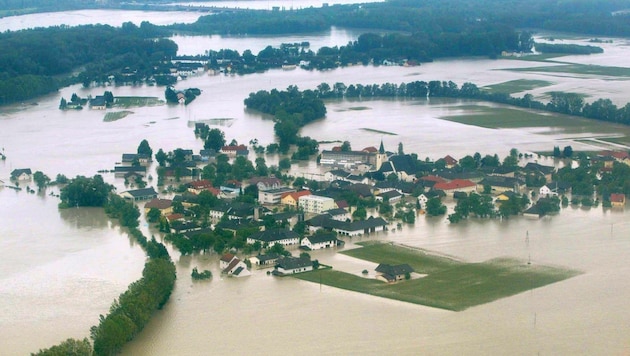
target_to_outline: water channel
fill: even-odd
[[[580,270],[583,274],[565,281],[456,313],[368,296],[290,279],[275,279],[258,270],[246,279],[220,278],[216,254],[181,258],[176,251],[170,251],[178,267],[178,283],[169,303],[122,353],[128,355],[276,354],[281,352],[315,354],[620,354],[630,352],[626,323],[630,320],[627,254],[630,250],[630,225],[625,212],[593,208],[588,210],[567,207],[558,215],[538,220],[519,218],[503,221],[470,221],[452,226],[443,218],[419,218],[414,227],[406,226],[401,230],[347,241],[346,250],[363,239],[382,239],[436,251],[469,261],[483,261],[495,257],[508,256]],[[398,83],[416,80],[448,80],[488,85],[521,78],[547,80],[554,83],[543,91],[565,88],[626,103],[629,81],[589,76],[507,71],[503,69],[535,66],[530,62],[510,60],[462,59],[430,63],[417,67],[354,67],[323,72],[276,70],[248,76],[198,76],[179,83],[178,88],[197,87],[204,91],[192,105],[133,108],[134,113],[119,121],[105,122],[103,112],[86,110],[63,112],[57,109],[61,97],[99,95],[105,88],[70,87],[28,103],[0,108],[0,147],[8,157],[0,163],[0,179],[7,183],[12,169],[29,167],[55,178],[56,174],[91,176],[101,169],[111,169],[124,152],[133,152],[141,140],[146,138],[154,149],[201,148],[202,143],[194,138],[192,122],[224,118],[226,138],[245,143],[256,137],[262,145],[273,142],[272,121],[243,108],[243,99],[252,91],[297,85],[302,89],[312,89],[321,83]],[[0,354],[22,355],[57,343],[67,338],[83,338],[128,284],[139,277],[145,256],[118,227],[96,209],[58,210],[56,197],[16,191],[0,187]],[[353,147],[377,146],[381,139],[392,152],[403,141],[405,151],[436,159],[447,154],[457,157],[474,153],[506,155],[514,147],[525,153],[571,144],[574,150],[599,146],[573,139],[597,135],[593,132],[568,132],[555,127],[551,116],[548,129],[489,129],[438,119],[464,111],[472,103],[449,100],[372,101],[336,101],[327,103],[328,117],[305,127],[301,133],[323,141],[350,140]],[[342,270],[358,272],[373,266],[327,250],[312,252],[313,257]],[[617,39],[604,54],[566,59],[622,66],[623,41]],[[163,87],[109,87],[117,96],[163,96]],[[215,277],[209,282],[192,283],[189,273],[194,266],[212,271]],[[334,30],[308,39],[313,43],[331,43]],[[322,172],[314,163],[295,165],[295,171]],[[123,182],[106,173],[105,179],[124,191]],[[362,128],[384,130],[397,135],[370,133]],[[233,48],[229,39],[221,39],[221,48]],[[202,54],[207,44],[189,48]],[[294,42],[292,35],[275,41]],[[604,127],[611,133],[620,132],[617,127]],[[536,95],[544,95],[542,89],[531,91]]]

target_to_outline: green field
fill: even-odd
[[[442,256],[434,255],[427,251],[408,248],[382,243],[365,243],[362,248],[340,252],[350,256],[378,263],[400,264],[407,263],[412,266],[417,273],[426,274],[426,276],[391,284],[335,270],[317,271],[293,275],[297,278],[334,287],[401,301],[455,311],[459,311],[563,280],[581,274],[576,271],[554,267],[533,265],[519,260],[508,258],[495,259],[479,263],[468,263]]]
[[[113,107],[120,108],[140,107],[149,106],[153,106],[164,105],[165,102],[156,97],[125,97],[123,96],[119,97],[115,97]]]
[[[124,118],[129,115],[134,113],[131,111],[121,111],[117,112],[107,112],[104,117],[103,121],[108,122],[116,121]]]
[[[615,125],[594,120],[548,112],[523,109],[515,107],[507,107],[468,104],[459,106],[451,106],[452,114],[439,117],[442,119],[463,124],[495,129],[530,128],[549,128],[548,134],[576,134],[591,133],[595,136],[623,136],[630,137],[630,126]],[[538,132],[542,134],[547,132]]]
[[[487,86],[481,88],[496,93],[505,93],[512,94],[547,86],[554,84],[548,81],[540,80],[531,80],[522,79],[518,80],[514,80]]]
[[[574,64],[564,64],[564,65],[521,68],[515,68],[507,69],[505,70],[520,72],[531,72],[554,73],[564,73],[586,75],[611,76],[612,77],[630,77],[630,68],[592,65]]]

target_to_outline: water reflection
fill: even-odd
[[[109,220],[102,208],[94,208],[83,207],[79,208],[75,208],[59,209],[59,215],[64,222],[70,227],[77,229],[83,229],[87,230],[96,229],[102,229],[107,228],[109,224]]]

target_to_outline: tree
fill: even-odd
[[[147,140],[145,139],[143,139],[139,145],[137,149],[137,153],[140,154],[146,155],[150,158],[151,156],[152,158],[153,152]]]
[[[573,153],[573,150],[571,146],[565,146],[563,149],[563,154],[562,152],[563,157],[568,158],[572,157]]]
[[[151,208],[147,214],[147,220],[152,223],[154,223],[158,222],[161,216],[161,213],[159,209],[155,208]]]
[[[58,355],[71,356],[89,356],[93,354],[91,345],[88,339],[85,338],[81,340],[73,339],[68,339],[57,345],[51,347],[47,349],[40,349],[37,353],[31,354],[37,356],[54,356]]]
[[[255,165],[256,175],[265,177],[269,175],[269,170],[266,164],[265,158],[263,157],[257,157],[255,160]]]
[[[288,158],[282,158],[279,162],[279,169],[284,170],[289,170],[291,167],[291,160]]]
[[[399,142],[398,147],[398,155],[404,155],[403,143],[401,142]]]
[[[204,143],[204,149],[212,149],[218,152],[226,144],[225,133],[219,129],[215,128],[208,131],[206,139]]]
[[[67,108],[67,103],[66,99],[62,97],[60,101],[59,109],[62,109],[63,110]]]
[[[358,207],[352,214],[352,218],[355,220],[365,220],[365,219],[367,216],[367,212],[365,208],[363,207]]]
[[[114,100],[114,96],[112,92],[110,91],[105,91],[104,94],[104,98],[107,105],[109,105],[113,104]]]
[[[344,152],[348,152],[352,150],[351,147],[351,145],[349,141],[344,141],[341,146],[341,151]]]
[[[33,179],[37,186],[40,191],[45,189],[48,184],[51,180],[47,175],[40,171],[36,171],[33,175]]]
[[[560,149],[558,146],[554,146],[553,151],[553,157],[560,157],[561,154]]]
[[[441,200],[437,197],[432,197],[434,198],[429,199],[426,204],[426,211],[428,215],[435,216],[444,215],[446,212],[446,206],[442,204]]]
[[[105,183],[100,175],[96,175],[92,178],[88,178],[83,176],[78,176],[70,181],[70,183],[61,189],[60,198],[61,200],[60,207],[91,206],[103,206],[107,203],[109,193],[113,190],[113,186]]]
[[[158,162],[159,166],[164,167],[166,163],[166,161],[168,157],[166,153],[160,148],[156,154],[155,157]]]

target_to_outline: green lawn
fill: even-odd
[[[534,80],[521,79],[517,80],[513,80],[483,87],[483,89],[498,93],[505,93],[512,94],[521,92],[541,87],[549,86],[554,83],[548,81],[542,80]]]
[[[126,117],[127,116],[134,113],[132,111],[128,111],[124,110],[126,111],[112,112],[107,112],[104,117],[103,121],[108,122],[116,121]]]
[[[116,96],[114,102],[113,107],[120,108],[140,107],[149,106],[153,106],[164,105],[165,102],[156,97],[132,97]]]
[[[517,68],[505,69],[510,71],[525,72],[561,73],[577,74],[584,75],[593,75],[619,77],[630,77],[630,68],[607,66],[592,65],[574,64],[564,64],[564,65],[521,68]]]
[[[614,125],[600,121],[542,111],[530,110],[514,107],[499,107],[467,104],[460,106],[451,106],[452,114],[439,117],[442,119],[463,124],[495,129],[509,128],[550,128],[549,133],[554,134],[561,132],[568,134],[576,134],[591,133],[598,136],[617,136],[624,135],[630,138],[630,126]]]
[[[495,259],[480,263],[468,263],[442,256],[434,255],[427,251],[408,248],[382,243],[370,243],[361,248],[340,252],[348,255],[378,263],[400,264],[408,262],[417,272],[428,276],[391,284],[331,269],[294,275],[295,278],[362,293],[449,310],[460,311],[470,307],[490,302],[535,288],[561,281],[579,274],[577,271],[545,266],[530,265],[523,261],[507,258]]]

